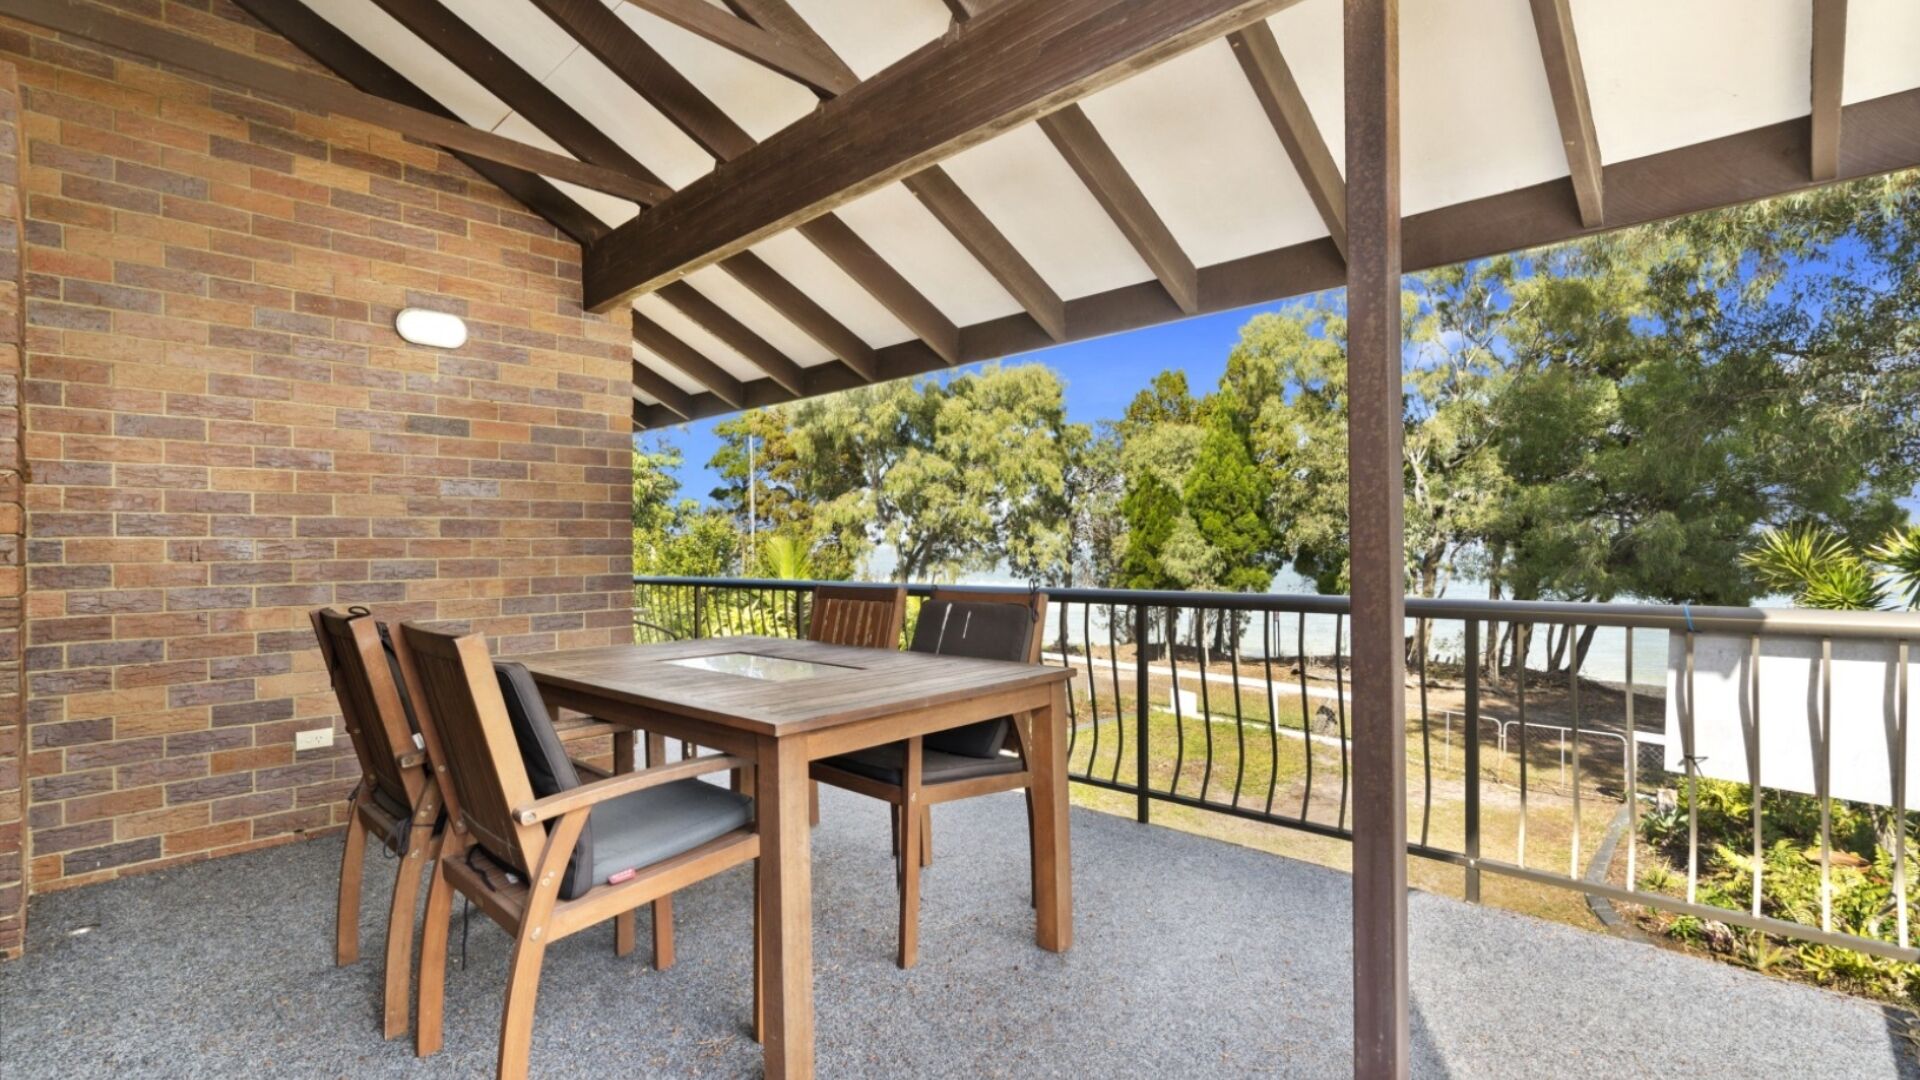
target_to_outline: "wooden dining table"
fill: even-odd
[[[767,1077],[811,1077],[814,1063],[809,765],[820,759],[996,717],[1026,713],[1032,717],[1031,765],[1034,797],[1036,942],[1044,949],[1062,953],[1072,944],[1072,910],[1068,815],[1066,686],[1072,672],[1067,668],[835,645],[760,636],[738,636],[646,645],[603,646],[521,657],[550,706],[576,710],[625,729],[708,747],[753,760],[756,816],[762,847],[757,869],[763,933],[763,1047]],[[630,735],[620,745],[631,754]]]

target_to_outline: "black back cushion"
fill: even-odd
[[[410,730],[418,735],[419,727],[414,708],[397,656],[388,624],[384,622],[376,622],[376,627],[391,675]]]
[[[535,799],[542,798],[580,786],[579,777],[558,736],[549,713],[528,670],[521,664],[495,661],[494,669]],[[561,893],[564,899],[584,893],[592,884],[585,880],[593,864],[593,829],[591,817],[575,849]]]
[[[1030,607],[1007,603],[954,601],[936,599],[922,605],[909,649],[913,651],[971,658],[1024,662],[1029,654],[1034,634],[1040,632]],[[994,757],[1003,750],[1011,720],[1004,717],[927,735],[923,741],[927,749],[974,757]]]

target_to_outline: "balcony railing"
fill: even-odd
[[[1486,874],[1906,962],[1920,962],[1910,937],[1906,872],[1908,643],[1920,637],[1920,615],[1772,609],[1410,598],[1407,602],[1408,853],[1462,870],[1464,897],[1479,903]],[[1148,822],[1159,803],[1350,841],[1352,735],[1347,722],[1351,668],[1347,597],[1047,588],[1051,608],[1044,661],[1080,671],[1070,691],[1070,779],[1128,800],[1138,821]],[[1774,796],[1760,781],[1758,676],[1752,678],[1744,777],[1751,791],[1751,899],[1739,908],[1701,902],[1701,762],[1696,746],[1695,643],[1706,638],[1747,642],[1758,672],[1762,640],[1780,638],[1819,643],[1805,705],[1819,818],[1819,915],[1784,919],[1766,889],[1766,811]],[[1864,934],[1835,928],[1832,750],[1835,641],[1885,646],[1886,805],[1899,838],[1891,850],[1891,926],[1875,919]],[[636,641],[747,634],[794,636],[804,627],[812,581],[635,577]],[[1642,886],[1641,815],[1652,811],[1671,823],[1666,851],[1685,873],[1660,891]],[[910,598],[927,597],[933,586],[910,585]]]

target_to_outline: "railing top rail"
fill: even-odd
[[[1407,618],[1611,626],[1713,634],[1851,638],[1920,638],[1920,613],[1831,611],[1808,609],[1546,601],[1409,598],[1405,601]],[[1332,595],[1110,589],[1045,586],[1041,589],[1058,602],[1270,612],[1342,615],[1350,613],[1349,597]],[[833,582],[802,580],[634,575],[633,584],[802,591]],[[907,585],[909,595],[927,597],[937,587],[926,582]],[[964,592],[974,588],[1004,591],[1005,585],[973,587],[941,584],[940,591]]]

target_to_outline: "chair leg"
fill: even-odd
[[[931,836],[931,806],[922,806],[920,813],[921,817],[919,860],[922,867],[930,867],[933,862],[933,854]]]
[[[666,971],[675,964],[675,952],[672,896],[668,895],[652,902],[652,913],[654,948],[654,966],[657,971]]]
[[[347,966],[357,962],[359,953],[358,925],[361,887],[363,878],[365,844],[367,829],[360,813],[357,797],[349,809],[350,818],[346,833],[339,886],[336,919],[336,965]]]
[[[398,868],[388,920],[384,982],[384,1038],[391,1040],[406,1033],[409,1016],[409,993],[415,912],[422,876],[423,837],[416,837],[422,842],[413,846]]]
[[[654,967],[662,972],[675,964],[672,897],[668,895],[652,903],[651,910],[654,945]],[[667,741],[664,735],[650,731],[644,738],[645,761],[646,767],[656,767],[667,763]],[[738,785],[743,781],[739,770],[734,770],[732,776],[735,791],[743,790]],[[687,756],[689,745],[683,742],[683,756]],[[625,917],[631,926],[633,913],[629,912]],[[747,790],[751,790],[751,780],[747,779]]]
[[[452,884],[441,869],[437,858],[432,868],[431,881],[423,924],[420,966],[418,1013],[415,1031],[417,1056],[425,1057],[438,1052],[442,1045],[444,988],[451,921]]]
[[[809,781],[809,817],[810,825],[817,826],[820,822],[820,784],[816,781]]]
[[[498,1080],[524,1080],[528,1076],[531,1030],[540,973],[546,947],[546,941],[531,938],[524,927],[515,943],[509,963],[509,978],[503,1012],[497,1074]]]
[[[1027,815],[1030,865],[1029,883],[1030,887],[1030,906],[1037,907],[1037,887],[1039,876],[1037,844],[1035,825],[1035,797],[1032,787],[1027,787],[1023,792]]]
[[[757,858],[753,865],[752,916],[753,927],[752,956],[752,1030],[754,1041],[763,1043],[765,1031],[765,975],[764,938],[759,867]]]
[[[912,968],[917,961],[917,928],[919,901],[921,860],[913,854],[906,854],[898,860],[900,879],[900,919],[897,963],[901,969]],[[902,852],[915,853],[921,851],[921,836],[924,820],[919,811],[909,809],[899,815],[902,825]]]
[[[889,804],[891,836],[891,852],[897,863],[901,852],[901,824],[900,807],[896,804]],[[896,875],[898,875],[898,869],[896,865]]]
[[[630,910],[615,916],[614,922],[615,934],[615,955],[620,958],[630,955],[635,948],[636,940],[636,920],[634,911]]]

